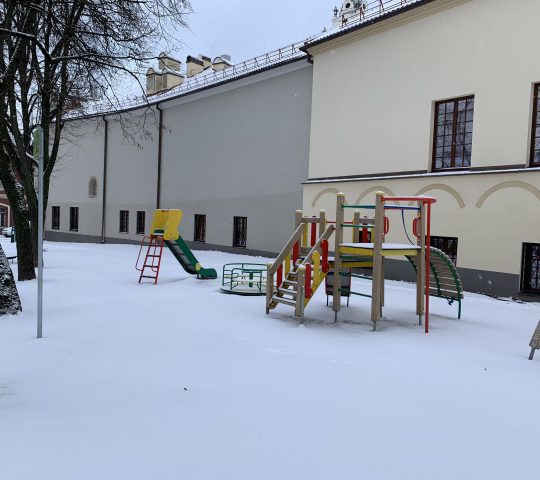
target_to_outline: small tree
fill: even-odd
[[[175,43],[170,32],[186,25],[185,17],[190,11],[190,2],[184,0],[0,0],[0,178],[11,204],[17,235],[18,279],[25,280],[36,278],[34,267],[37,263],[37,226],[38,212],[34,163],[31,154],[32,131],[40,124],[44,131],[44,202],[47,206],[50,178],[57,160],[65,116],[68,111],[84,114],[92,101],[107,99],[111,105],[119,104],[119,86],[127,74],[136,78],[148,61],[155,58],[157,43],[165,51]]]
[[[5,315],[12,315],[17,313],[22,310],[20,300],[12,272],[5,254],[1,246],[0,247],[0,316]]]

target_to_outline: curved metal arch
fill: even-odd
[[[532,185],[528,183],[521,181],[506,181],[508,182],[503,182],[496,185],[487,190],[479,199],[476,204],[476,208],[481,208],[487,199],[498,191],[509,188],[519,188],[527,191],[535,196],[540,202],[540,190]]]
[[[421,195],[431,190],[441,190],[446,192],[453,196],[457,202],[461,210],[465,207],[465,203],[461,195],[453,188],[447,185],[439,183],[440,184],[431,184],[426,186],[422,188],[415,194],[416,196]]]

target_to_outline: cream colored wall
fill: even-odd
[[[505,0],[442,0],[415,10],[415,17],[448,3],[456,6],[376,34],[382,26],[373,26],[355,35],[365,37],[348,44],[343,39],[309,50],[314,56],[314,74],[309,177],[314,178],[425,170],[431,168],[433,101],[471,94],[476,95],[472,158],[472,167],[524,164],[528,161],[531,113],[532,83],[540,81],[540,63],[538,59],[540,0],[522,0],[510,3]]]
[[[69,207],[79,207],[79,234],[97,236],[101,231],[101,220],[103,185],[104,121],[100,118],[93,118],[86,121],[76,121],[66,122],[62,135],[57,162],[51,176],[46,221],[46,230],[50,230],[52,221],[51,208],[55,206],[60,206],[60,232],[69,232]],[[97,197],[89,197],[89,182],[92,176],[97,178]]]
[[[522,242],[540,243],[540,171],[526,172],[443,176],[436,175],[419,178],[384,179],[366,181],[321,183],[304,185],[304,211],[308,214],[315,214],[321,209],[326,210],[328,219],[335,219],[336,194],[339,190],[346,194],[346,201],[350,204],[373,203],[376,191],[381,190],[390,195],[414,195],[423,194],[436,197],[438,201],[433,207],[432,218],[432,235],[458,237],[458,267],[515,274],[520,274]],[[387,241],[408,242],[403,232],[402,218],[399,212],[388,212],[392,227]],[[412,239],[412,212],[407,212],[405,217],[409,235]],[[350,231],[345,231],[345,239],[349,241]],[[352,217],[352,210],[347,210],[347,216]],[[362,211],[362,215],[370,215],[370,211]]]

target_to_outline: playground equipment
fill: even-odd
[[[161,262],[163,247],[165,244],[185,271],[190,274],[195,275],[200,279],[213,279],[217,278],[217,273],[213,268],[207,269],[203,268],[178,232],[178,228],[183,216],[182,210],[176,209],[167,210],[159,209],[154,212],[153,219],[149,235],[143,238],[136,263],[136,269],[141,272],[139,278],[139,284],[143,278],[154,280],[154,284],[157,284]],[[146,245],[147,248],[143,264],[139,268],[139,262],[142,251]]]
[[[350,294],[371,298],[371,319],[375,331],[381,316],[384,303],[384,262],[386,257],[404,255],[416,270],[416,310],[420,325],[425,317],[425,332],[429,332],[429,295],[438,296],[452,302],[459,301],[459,317],[461,313],[462,288],[458,273],[450,259],[441,251],[430,246],[431,205],[436,202],[436,198],[420,196],[388,197],[379,191],[376,196],[376,203],[372,205],[346,205],[344,194],[337,194],[336,222],[327,221],[325,212],[321,211],[318,217],[303,217],[301,211],[296,212],[296,230],[274,263],[268,265],[266,296],[266,313],[281,303],[295,308],[295,315],[302,318],[305,308],[323,279],[334,272],[339,271],[340,275],[333,275],[331,291],[336,322],[341,305],[341,297]],[[401,244],[385,243],[385,237],[389,231],[389,221],[384,212],[389,210],[414,211],[416,216],[413,222],[413,231],[416,237],[417,244]],[[343,275],[371,280],[371,294],[350,291],[350,283],[341,281]],[[351,268],[371,268],[373,275],[344,272]],[[328,256],[328,240],[333,233],[335,242],[335,257]],[[344,220],[345,209],[355,209],[353,220],[348,222]],[[344,231],[352,228],[352,243],[343,242]],[[361,208],[375,213],[372,218],[360,217]],[[398,203],[407,201],[410,205],[402,205]]]
[[[221,291],[228,293],[243,295],[265,295],[266,289],[266,280],[267,268],[265,264],[243,263],[231,263],[223,266]]]

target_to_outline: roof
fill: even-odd
[[[363,16],[344,27],[339,27],[333,28],[325,32],[306,41],[300,49],[306,52],[313,47],[330,41],[376,24],[418,8],[438,0],[383,0],[381,4],[380,0],[374,1],[369,2],[368,7]]]
[[[70,115],[66,115],[65,119],[78,119],[130,111],[140,108],[152,106],[170,100],[182,97],[266,71],[290,63],[307,59],[307,54],[300,49],[306,42],[302,41],[281,48],[233,65],[228,68],[216,71],[208,68],[203,72],[187,79],[180,85],[148,97],[141,95],[125,99],[117,103],[107,102],[98,102],[87,105],[84,113],[73,111]],[[229,63],[222,57],[225,63]]]

